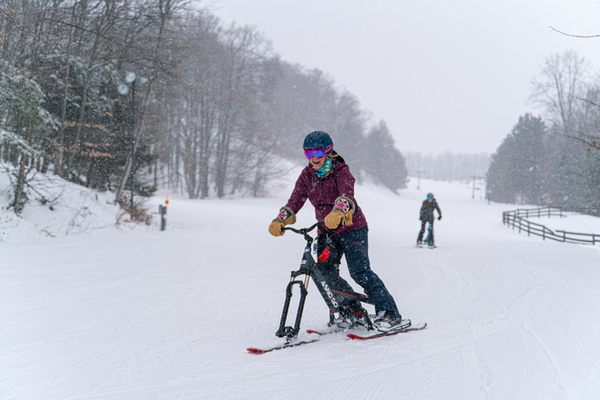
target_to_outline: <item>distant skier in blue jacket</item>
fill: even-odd
[[[430,246],[434,246],[434,238],[433,227],[434,217],[434,212],[436,209],[439,215],[437,220],[441,220],[442,214],[439,206],[432,193],[427,193],[427,200],[424,200],[420,211],[421,229],[419,233],[417,241],[417,245],[421,245],[423,242],[423,237],[426,227],[426,223],[429,222],[429,232],[427,237],[424,241]]]

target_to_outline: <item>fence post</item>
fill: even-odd
[[[161,219],[160,224],[160,230],[163,231],[166,229],[166,221],[167,207],[160,204],[159,205],[159,214]]]
[[[566,242],[566,233],[567,232],[563,231],[563,242]]]
[[[527,231],[529,237],[530,235],[530,221],[527,220]]]

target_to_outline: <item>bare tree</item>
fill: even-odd
[[[579,56],[573,51],[566,51],[562,55],[556,54],[547,58],[540,77],[532,82],[533,87],[531,99],[544,107],[551,121],[561,126],[564,135],[571,135],[575,126],[575,120],[577,109],[580,104],[578,99],[584,91],[589,67],[587,62],[584,58]]]
[[[167,23],[177,9],[188,2],[184,0],[156,0],[157,2],[159,21],[160,21],[156,38],[155,45],[150,67],[150,76],[144,97],[143,103],[141,107],[137,123],[139,127],[137,134],[137,141],[135,142],[134,151],[136,150],[143,137],[144,131],[144,118],[148,109],[149,104],[154,86],[158,78],[161,65],[161,53],[163,49],[163,44],[166,34]],[[127,160],[120,183],[116,192],[116,199],[119,200],[129,176],[128,172],[131,168],[132,160],[129,155]]]

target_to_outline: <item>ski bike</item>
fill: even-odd
[[[291,227],[282,227],[286,231],[290,231],[304,236],[306,243],[299,270],[291,272],[291,278],[286,288],[286,295],[279,327],[276,333],[276,337],[285,338],[285,344],[266,349],[248,348],[247,350],[253,353],[264,353],[269,351],[311,343],[320,339],[318,338],[301,341],[296,340],[300,331],[300,326],[309,285],[311,278],[329,309],[329,318],[328,327],[334,327],[330,332],[320,332],[312,330],[306,332],[320,335],[344,331],[346,329],[337,326],[336,322],[346,322],[349,328],[353,328],[351,311],[344,305],[354,300],[368,304],[373,304],[372,300],[366,295],[352,291],[345,291],[330,287],[321,268],[333,264],[328,260],[331,254],[328,250],[332,242],[331,235],[336,231],[323,232],[316,240],[309,233],[325,223],[318,222],[307,228],[296,229]],[[411,325],[410,320],[392,331],[382,332],[375,330],[367,313],[364,312],[363,326],[371,333],[367,335],[348,334],[348,338],[362,340],[391,335],[412,330],[419,330],[426,328],[426,323]],[[300,297],[293,326],[286,325],[288,317],[294,286],[298,286]],[[318,243],[323,240],[323,250],[316,260],[313,256],[313,251],[318,252]],[[303,275],[304,279],[296,279]]]
[[[374,304],[366,295],[354,292],[345,292],[329,286],[319,265],[327,263],[328,252],[327,247],[315,262],[311,249],[314,243],[316,251],[317,244],[314,240],[308,233],[324,223],[318,222],[307,228],[297,229],[290,227],[285,227],[282,229],[303,235],[306,241],[306,245],[299,270],[291,272],[291,278],[286,290],[286,297],[283,309],[279,328],[275,335],[279,337],[284,337],[289,340],[296,337],[300,330],[300,326],[305,300],[308,293],[307,290],[311,277],[329,310],[329,321],[328,326],[334,326],[336,319],[336,313],[341,318],[346,319],[345,310],[340,306],[351,300],[356,300],[369,304]],[[292,292],[295,285],[299,286],[300,292],[300,298],[294,326],[286,326],[287,319],[292,296]],[[320,240],[324,240],[326,245],[332,244],[331,233],[323,233]],[[367,328],[372,330],[372,325],[368,316],[366,316]],[[296,278],[304,274],[304,280],[297,280]]]
[[[431,249],[436,248],[434,244],[433,235],[433,222],[431,221],[427,221],[428,226],[427,229],[427,236],[424,241],[417,241],[417,247],[418,247],[422,248],[425,244],[426,245]]]

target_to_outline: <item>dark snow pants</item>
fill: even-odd
[[[433,220],[428,221],[426,220],[421,220],[422,224],[421,229],[419,233],[417,241],[420,243],[423,239],[423,237],[426,227],[427,222],[430,222],[428,235],[426,238],[426,242],[427,242],[433,245],[434,241]]]
[[[393,298],[380,278],[371,270],[368,254],[368,227],[358,229],[348,232],[341,236],[332,238],[332,245],[336,254],[332,264],[320,268],[328,283],[333,289],[343,291],[353,291],[352,287],[339,275],[339,264],[341,260],[342,253],[345,255],[350,275],[354,281],[362,287],[365,293],[373,302],[376,312],[387,311],[395,317],[401,318],[399,311]],[[325,246],[319,239],[319,255]],[[356,306],[360,306],[360,302],[355,301],[346,305]]]

